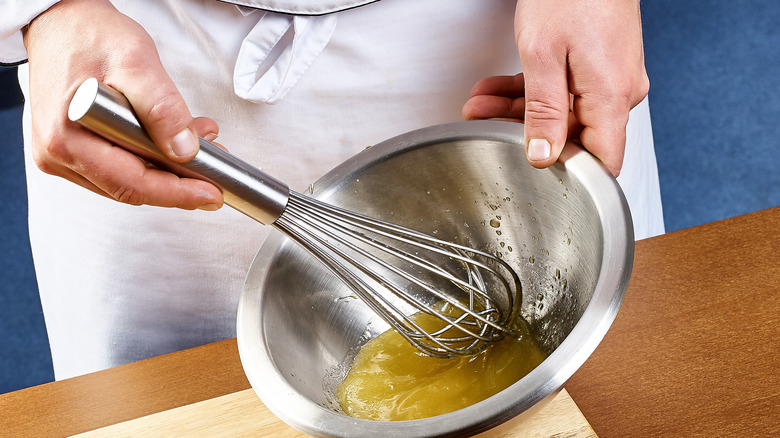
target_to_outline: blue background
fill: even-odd
[[[780,3],[775,0],[700,0],[688,1],[652,0],[642,2],[647,67],[651,82],[650,101],[667,231],[672,231],[780,205],[780,94],[778,82],[780,75],[780,37],[777,26],[780,21]],[[4,139],[0,156],[0,222],[0,261],[0,393],[48,382],[53,378],[46,334],[36,287],[26,226],[27,212],[21,130],[21,99],[16,82],[15,69],[0,69],[0,126]]]

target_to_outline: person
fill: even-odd
[[[528,162],[541,169],[556,161],[567,138],[578,140],[616,175],[629,200],[638,239],[663,232],[659,188],[646,95],[649,87],[644,65],[639,0],[533,0],[477,2],[462,0],[354,0],[150,1],[128,0],[6,1],[0,22],[0,62],[19,63],[19,80],[26,97],[24,120],[30,237],[57,380],[157,355],[235,336],[235,313],[244,277],[268,229],[222,205],[221,192],[206,182],[180,178],[151,166],[67,120],[67,105],[80,82],[93,76],[126,95],[155,143],[174,161],[188,161],[197,151],[197,136],[220,142],[232,152],[301,191],[332,167],[369,145],[420,127],[461,119],[500,118],[524,121]]]

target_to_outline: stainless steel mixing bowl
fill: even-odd
[[[469,121],[435,126],[405,134],[367,149],[328,173],[313,186],[313,196],[349,209],[481,249],[497,252],[518,270],[523,287],[522,315],[549,356],[531,373],[495,396],[456,412],[415,421],[383,422],[355,419],[339,413],[333,396],[359,346],[388,328],[317,261],[276,232],[261,247],[247,277],[238,312],[237,334],[241,361],[252,387],[270,410],[293,427],[314,436],[469,436],[479,433],[493,434],[522,421],[552,398],[595,349],[613,321],[624,296],[632,267],[634,244],[633,228],[627,203],[616,181],[594,157],[574,144],[568,144],[559,162],[544,171],[530,167],[523,152],[523,124],[495,121]]]

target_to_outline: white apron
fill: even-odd
[[[474,82],[486,76],[520,72],[512,28],[514,1],[433,0],[333,1],[273,1],[272,7],[306,6],[306,17],[252,10],[213,0],[114,1],[118,8],[142,24],[156,41],[163,62],[194,114],[212,117],[220,126],[219,141],[237,155],[302,191],[327,171],[365,147],[417,128],[461,119],[461,109]],[[217,212],[190,211],[118,204],[37,169],[26,147],[31,241],[57,380],[234,336],[238,296],[254,255],[269,229],[226,207]],[[632,114],[621,182],[633,212],[638,239],[663,232],[658,183],[647,104],[643,102]],[[30,142],[29,106],[25,111],[25,140]],[[20,67],[20,81],[27,94],[27,68]],[[329,8],[347,9],[330,15],[317,15]]]

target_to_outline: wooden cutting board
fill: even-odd
[[[145,436],[162,437],[262,437],[268,436],[284,438],[301,437],[307,436],[282,422],[267,409],[252,390],[248,389],[223,396],[120,423],[77,435],[81,438],[110,437],[141,437]],[[548,437],[589,438],[597,437],[579,409],[564,389],[542,410],[514,430],[506,432],[502,437],[511,438],[531,438]]]

